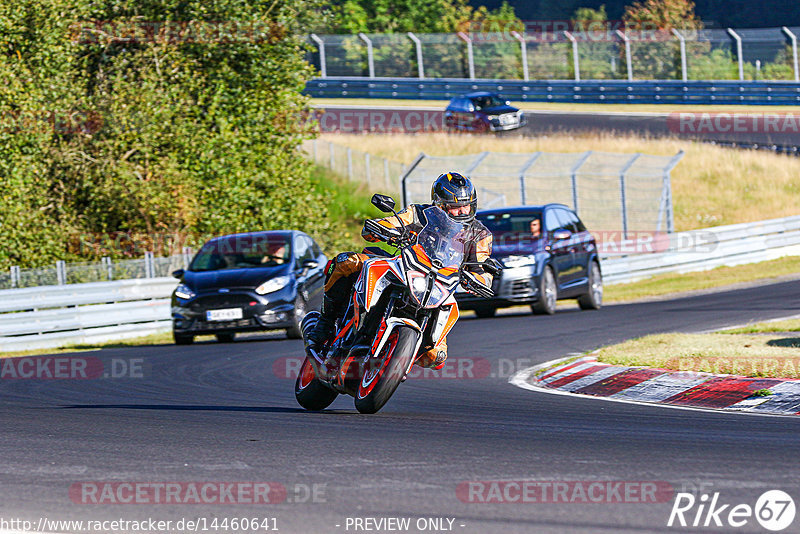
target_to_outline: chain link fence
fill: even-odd
[[[309,40],[314,50],[307,59],[319,69],[323,77],[382,77],[547,80],[605,80],[800,80],[797,45],[800,26],[783,28],[630,31],[626,30],[582,31],[578,30],[536,33],[502,32],[461,32],[454,34],[416,34],[412,33],[357,35],[310,35]]]
[[[356,149],[339,145],[329,141],[315,139],[303,141],[300,148],[305,151],[312,161],[335,172],[351,181],[357,181],[366,184],[372,189],[380,190],[388,194],[396,194],[400,192],[400,180],[406,169],[406,165]]]
[[[168,277],[175,270],[187,267],[194,251],[187,248],[184,254],[167,257],[156,257],[150,252],[145,253],[145,257],[141,259],[123,260],[113,260],[107,257],[98,262],[70,262],[58,261],[50,267],[23,269],[13,266],[6,272],[0,273],[0,289],[6,289],[84,283],[149,278]]]
[[[459,172],[471,178],[478,189],[479,209],[499,208],[509,206],[560,203],[573,207],[590,229],[621,232],[626,239],[629,232],[640,231],[670,232],[674,231],[671,192],[670,173],[684,155],[682,151],[674,156],[656,156],[644,154],[616,154],[590,151],[582,153],[555,153],[539,152],[527,154],[486,152],[474,155],[436,157],[420,154],[402,178],[403,204],[430,202],[430,184],[445,170]]]

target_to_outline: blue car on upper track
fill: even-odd
[[[445,111],[444,123],[449,130],[474,131],[479,132],[512,130],[525,125],[526,120],[523,112],[515,107],[495,93],[485,92],[472,92],[452,99]]]

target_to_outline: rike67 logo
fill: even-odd
[[[754,506],[744,503],[739,504],[723,503],[720,499],[720,493],[716,491],[713,495],[701,494],[698,499],[691,493],[677,493],[667,524],[668,527],[676,526],[681,527],[729,527],[738,528],[749,524],[753,518],[764,528],[770,531],[781,531],[789,527],[794,520],[796,511],[792,497],[782,490],[769,490],[762,494],[756,501]]]

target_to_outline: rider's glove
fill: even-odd
[[[486,286],[475,274],[469,271],[462,271],[460,282],[463,288],[470,293],[483,298],[490,298],[494,296],[494,293],[491,287]]]

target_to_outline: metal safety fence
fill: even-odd
[[[317,164],[327,168],[352,181],[362,182],[372,188],[386,193],[395,194],[400,192],[400,180],[406,170],[406,165],[383,157],[379,157],[364,151],[344,146],[328,141],[314,139],[304,141],[301,145],[301,149]]]
[[[560,29],[557,25],[547,28],[516,30],[485,31],[481,28],[450,34],[416,34],[412,32],[393,34],[324,35],[310,34],[308,61],[317,67],[322,77],[411,78],[448,78],[530,80],[775,80],[800,81],[797,46],[800,27],[748,29],[662,30],[633,30],[602,23],[595,27]]]
[[[581,153],[556,153],[538,152],[526,154],[485,152],[475,155],[435,157],[422,153],[416,158],[402,178],[402,192],[404,204],[430,201],[430,184],[445,169],[459,172],[471,178],[478,189],[479,208],[484,209],[520,205],[531,205],[555,202],[571,206],[579,215],[590,229],[609,231],[618,230],[625,236],[632,231],[672,232],[674,228],[671,191],[670,173],[683,156],[683,150],[674,156],[656,156],[644,154],[617,154],[590,151]]]

